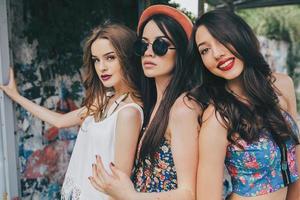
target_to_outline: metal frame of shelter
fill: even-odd
[[[206,3],[217,8],[224,8],[226,7],[232,10],[239,9],[256,8],[263,7],[280,6],[285,5],[289,5],[300,4],[300,0],[206,0]],[[200,1],[202,0],[198,0]]]
[[[12,103],[10,99],[0,91],[0,199],[12,199],[19,196],[19,182],[18,178],[17,161],[17,151],[16,147],[14,119],[15,118]],[[0,84],[7,83],[8,79],[9,67],[11,57],[9,47],[9,26],[7,16],[8,18],[7,0],[0,0]]]

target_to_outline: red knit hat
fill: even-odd
[[[168,16],[172,18],[180,24],[186,33],[187,37],[190,38],[192,31],[193,24],[192,23],[190,19],[182,12],[175,8],[165,5],[153,5],[144,10],[140,17],[137,28],[137,32],[139,32],[140,26],[148,19],[154,15],[159,14],[167,15]]]

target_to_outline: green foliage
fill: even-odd
[[[254,30],[256,34],[265,36],[271,39],[280,40],[284,40],[290,44],[287,61],[288,73],[293,79],[296,86],[298,86],[300,81],[300,24],[300,5],[294,6],[285,6],[262,8],[242,10],[238,11],[238,14],[246,20]],[[298,98],[298,106],[300,110],[300,99]],[[296,97],[300,97],[299,93]]]
[[[196,20],[196,16],[190,11],[186,10],[188,9],[182,8],[181,10],[180,5],[179,3],[171,2],[173,3],[169,3],[169,5],[175,8],[179,9],[188,16],[191,20],[192,21],[194,22]]]
[[[175,8],[179,9],[184,13],[193,21],[195,21],[196,17],[193,14],[193,13],[184,8],[182,9],[180,8],[180,4],[170,0],[150,0],[152,1],[147,1],[151,4],[149,5],[159,4],[163,4],[168,5]]]
[[[238,11],[238,14],[244,18],[251,26],[255,31],[258,35],[264,35],[271,39],[284,40],[290,42],[300,42],[300,6],[281,6],[279,7],[273,7],[252,9],[242,10]]]
[[[295,76],[295,69],[298,65],[299,67],[300,59],[299,55],[300,47],[300,6],[285,6],[266,8],[262,8],[243,10],[238,11],[238,14],[244,18],[250,25],[258,35],[263,35],[271,39],[283,40],[289,43],[291,47],[288,54],[288,71],[291,76]]]

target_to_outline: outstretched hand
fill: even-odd
[[[3,90],[9,97],[13,98],[15,96],[19,95],[19,92],[18,92],[14,76],[14,72],[12,68],[10,66],[9,73],[9,83],[6,85],[0,85],[0,90]]]
[[[136,193],[136,192],[132,183],[130,179],[127,175],[127,174],[118,169],[113,163],[110,164],[110,168],[113,174],[109,174],[105,169],[102,162],[101,157],[97,155],[96,158],[96,164],[93,164],[92,169],[92,177],[88,177],[93,187],[99,191],[105,193],[110,196],[117,200],[123,200],[133,199],[133,197]]]

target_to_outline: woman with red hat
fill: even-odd
[[[142,85],[142,97],[144,104],[144,123],[133,172],[131,179],[124,173],[111,163],[110,167],[113,174],[109,173],[104,169],[100,155],[96,157],[96,165],[93,166],[93,175],[90,179],[91,183],[94,187],[116,199],[170,199],[174,200],[179,199],[195,199],[196,175],[198,160],[198,129],[199,131],[198,118],[199,108],[195,102],[187,98],[185,91],[189,89],[191,73],[194,71],[192,66],[186,66],[183,64],[188,42],[192,29],[192,24],[188,17],[178,10],[169,6],[161,5],[156,5],[148,8],[142,13],[138,25],[138,34],[140,38],[135,45],[135,50],[137,54],[141,56],[142,65],[146,80]]]

